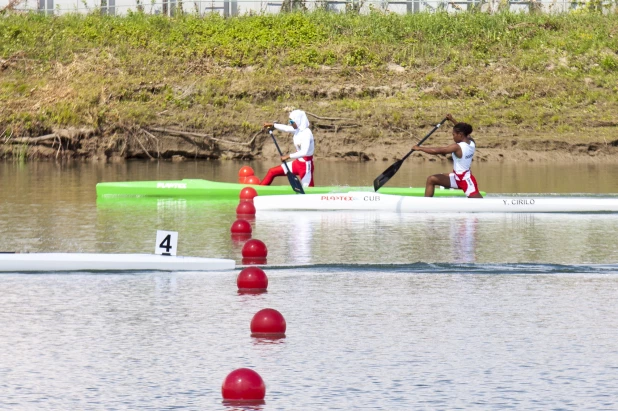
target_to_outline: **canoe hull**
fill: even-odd
[[[618,199],[587,197],[545,197],[539,196],[472,199],[462,198],[432,198],[396,196],[371,192],[352,192],[347,193],[316,195],[292,196],[278,196],[258,197],[254,199],[254,204],[258,212],[269,210],[305,210],[318,211],[341,210],[375,211],[403,213],[584,213],[614,213],[618,212]]]
[[[0,258],[0,272],[31,272],[54,271],[212,271],[231,270],[235,268],[235,260],[209,258],[136,254],[108,254],[86,253],[1,253]]]
[[[241,184],[218,182],[200,179],[182,179],[184,180],[164,181],[105,182],[96,184],[97,197],[102,198],[125,197],[173,197],[186,198],[197,197],[217,199],[238,199],[241,190],[249,185]],[[256,185],[250,185],[256,190],[259,196],[281,195],[296,194],[289,185],[264,186]],[[309,187],[304,189],[307,194],[320,194],[336,192],[365,191],[370,187],[322,186],[324,187]],[[424,187],[382,187],[379,193],[386,194],[408,196],[424,196]],[[438,189],[435,196],[463,196],[462,190]]]

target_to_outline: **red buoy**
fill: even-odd
[[[267,290],[268,284],[268,279],[265,272],[261,269],[257,267],[245,267],[239,274],[237,278],[237,285],[240,292],[263,292]]]
[[[244,187],[240,192],[239,197],[241,202],[244,201],[253,201],[254,197],[258,195],[257,191],[252,187]]]
[[[241,368],[233,371],[225,378],[221,389],[223,398],[225,401],[240,402],[262,402],[265,396],[266,390],[264,382],[260,375],[256,372],[247,368]]]
[[[257,185],[261,184],[260,183],[260,181],[258,177],[256,176],[248,176],[245,181],[246,184]]]
[[[286,326],[286,322],[281,313],[273,309],[267,308],[259,311],[254,315],[250,325],[252,337],[265,337],[278,338],[285,337]]]
[[[254,202],[245,201],[241,201],[238,205],[236,209],[236,214],[239,215],[251,215],[251,216],[255,215],[256,211],[255,207],[253,203]]]
[[[239,219],[235,220],[230,229],[230,231],[232,235],[243,236],[250,236],[252,232],[252,228],[250,223],[247,220],[243,219]]]
[[[239,183],[244,184],[246,181],[247,177],[252,176],[254,175],[254,171],[251,167],[247,166],[243,166],[239,171],[238,176],[239,180]]]
[[[257,239],[251,239],[245,243],[243,247],[241,252],[243,257],[245,258],[260,259],[258,258],[266,259],[268,253],[266,245],[261,241]]]

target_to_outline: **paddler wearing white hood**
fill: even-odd
[[[313,156],[314,152],[314,136],[309,128],[310,124],[305,112],[301,110],[293,110],[289,116],[289,125],[274,123],[264,123],[264,128],[274,128],[281,131],[288,132],[293,134],[293,142],[297,151],[288,155],[280,156],[282,163],[292,158],[292,162],[287,163],[292,173],[299,176],[303,187],[314,187],[314,182],[313,178],[314,172]],[[275,177],[286,175],[286,170],[283,164],[268,170],[267,174],[261,181],[260,185],[270,185]]]

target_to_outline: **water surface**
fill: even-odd
[[[387,410],[428,409],[552,409],[583,410],[617,409],[618,334],[618,279],[616,267],[608,273],[562,273],[556,266],[551,274],[469,274],[463,269],[459,272],[441,273],[406,266],[376,269],[332,268],[268,270],[270,285],[267,295],[237,295],[234,273],[196,273],[117,275],[1,275],[0,339],[2,392],[0,407],[7,409],[161,409],[222,410],[220,386],[228,372],[244,366],[258,371],[267,384],[266,404],[256,409],[268,410],[363,409]],[[249,324],[254,313],[265,307],[278,309],[289,324],[285,339],[273,341],[250,338]]]
[[[201,273],[61,273],[0,275],[0,408],[15,410],[48,409],[147,409],[230,410],[221,401],[220,386],[228,372],[245,366],[259,371],[267,385],[266,404],[248,409],[273,410],[545,409],[576,410],[618,409],[618,304],[618,214],[439,214],[403,215],[368,212],[303,213],[262,213],[253,222],[253,235],[268,245],[269,292],[261,295],[238,295],[235,282],[238,271]],[[195,178],[235,182],[240,162],[166,163],[135,162],[119,164],[0,163],[0,231],[3,250],[38,252],[153,252],[156,229],[179,231],[179,255],[233,258],[240,263],[242,242],[233,241],[229,234],[237,202],[172,199],[97,201],[94,189],[96,182]],[[494,165],[480,164],[474,169],[482,189],[492,193],[618,193],[618,166]],[[317,177],[325,184],[367,185],[390,164],[386,163],[321,163]],[[288,321],[287,339],[273,341],[250,338],[249,324],[254,313],[266,307],[278,309]],[[388,184],[420,186],[428,174],[446,171],[446,164],[409,164]],[[260,176],[271,164],[252,163]]]

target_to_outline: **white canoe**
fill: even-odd
[[[110,254],[88,253],[0,253],[0,272],[87,271],[207,271],[231,270],[235,268],[235,260],[209,258],[139,254]]]
[[[453,198],[433,198],[400,196],[368,192],[350,192],[343,193],[291,195],[258,196],[254,198],[255,211],[274,210],[311,210],[315,211],[344,210],[378,211],[402,213],[440,213],[444,212],[453,213],[575,213],[618,213],[618,198],[574,197],[553,197],[533,196],[511,197],[488,197],[481,199]]]

